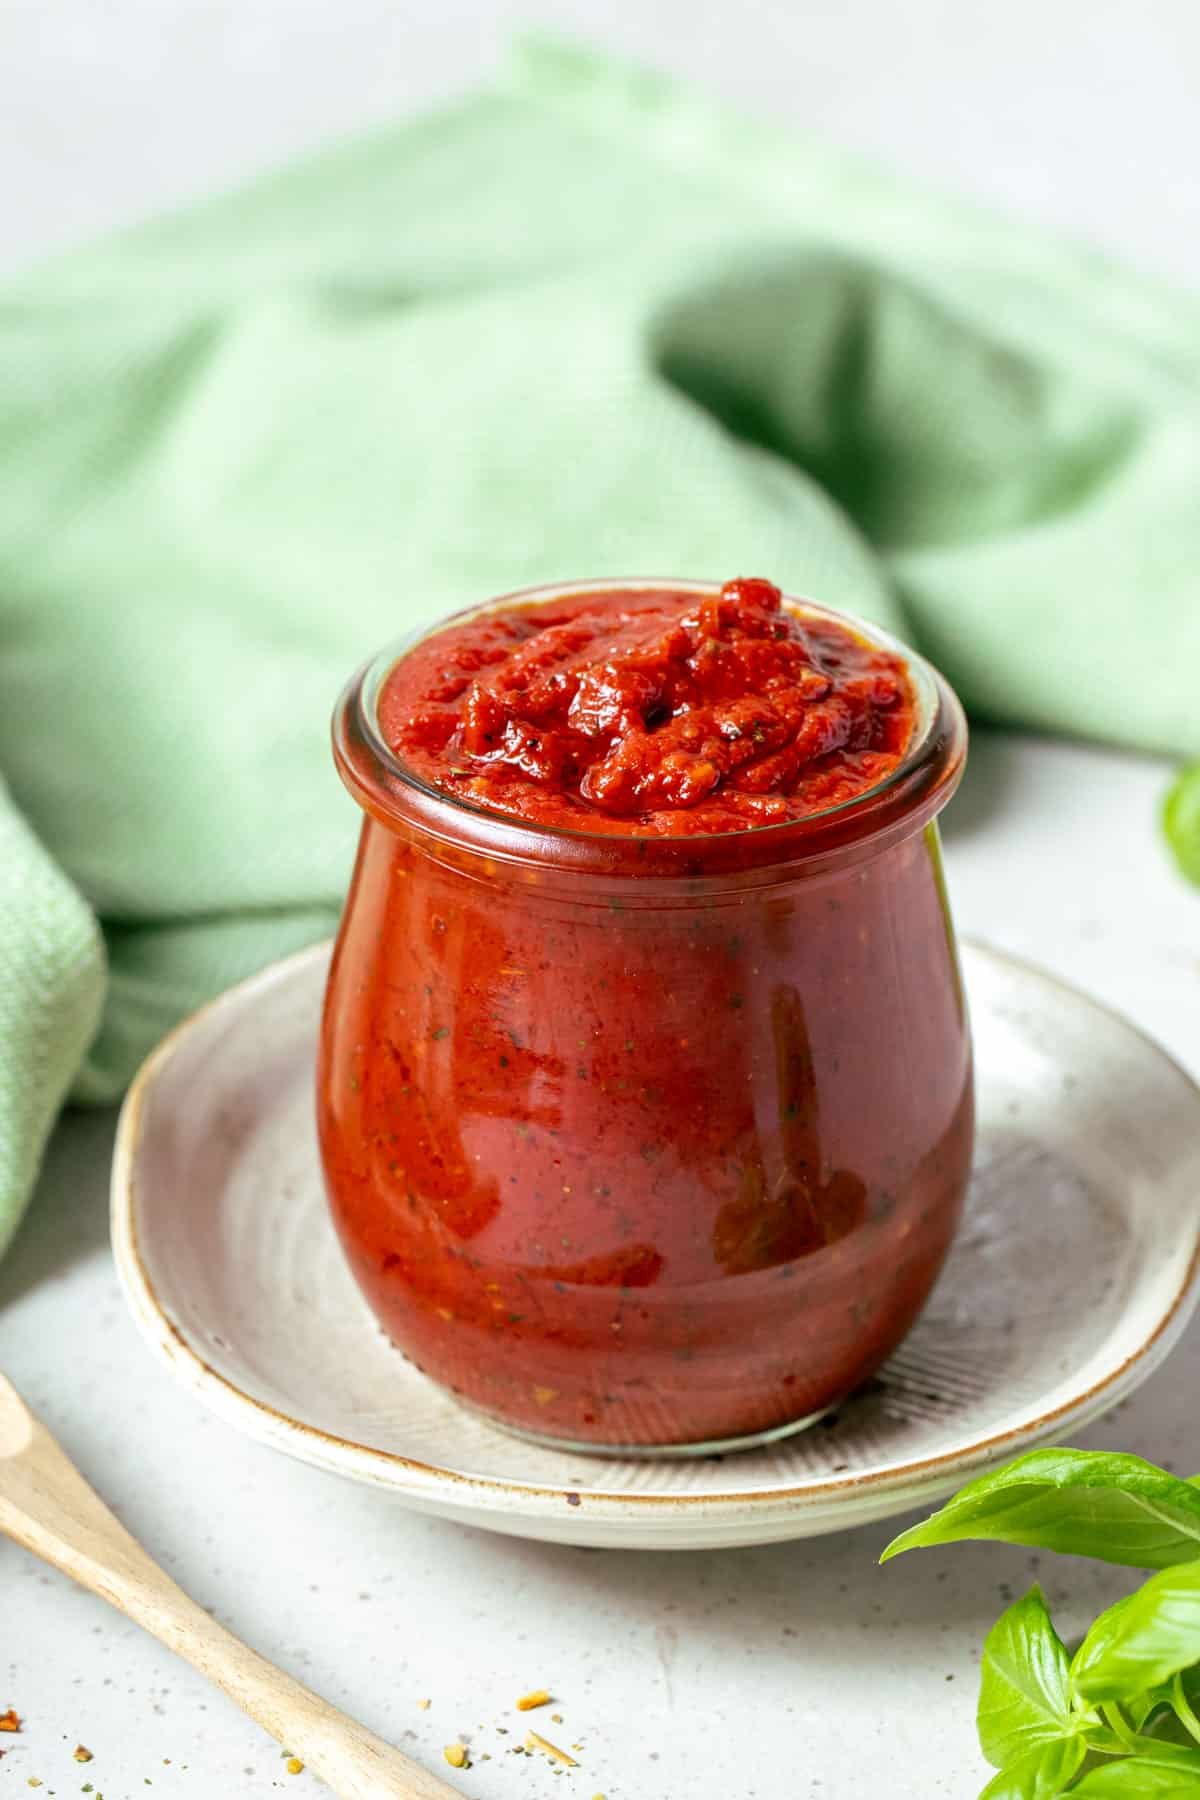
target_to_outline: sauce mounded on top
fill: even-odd
[[[705,595],[666,588],[583,592],[546,603],[516,604],[451,625],[416,645],[390,672],[379,699],[380,733],[415,776],[452,796],[538,825],[590,831],[686,836],[734,831],[803,818],[855,799],[884,780],[902,760],[912,737],[915,702],[902,658],[856,635],[848,624],[786,606],[776,585],[744,578]]]

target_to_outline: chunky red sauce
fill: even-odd
[[[367,739],[353,740],[354,699],[339,719],[339,762],[368,814],[328,986],[318,1083],[321,1144],[334,1217],[358,1281],[389,1336],[424,1370],[499,1420],[551,1438],[592,1446],[697,1443],[766,1432],[835,1403],[871,1374],[905,1333],[928,1295],[958,1221],[972,1143],[970,1049],[932,814],[952,789],[963,751],[953,719],[937,734],[926,795],[875,843],[850,811],[813,865],[779,833],[746,831],[767,805],[790,818],[859,792],[897,762],[912,731],[912,688],[897,660],[840,626],[789,612],[765,583],[739,583],[710,598],[628,591],[524,603],[451,626],[412,649],[386,682],[380,716],[386,738],[427,783],[529,822],[582,824],[609,832],[568,867],[551,832],[510,858],[478,847],[469,809],[440,806],[436,833],[427,828],[429,801],[382,769]],[[723,825],[724,837],[692,842],[675,876],[646,879],[614,833],[689,835]]]
[[[546,605],[517,605],[452,626],[420,644],[396,666],[381,695],[378,718],[384,738],[416,775],[458,797],[540,824],[579,829],[690,835],[735,830],[807,816],[847,801],[876,785],[895,768],[910,741],[914,703],[901,659],[830,618],[784,606],[779,588],[764,580],[736,580],[708,596],[660,590],[587,593]]]

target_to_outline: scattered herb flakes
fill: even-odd
[[[567,1767],[578,1767],[577,1759],[568,1752],[555,1745],[536,1731],[530,1730],[526,1740],[526,1747],[539,1749],[553,1760]]]
[[[517,1710],[524,1712],[536,1709],[549,1703],[552,1697],[549,1691],[544,1689],[535,1689],[521,1696],[516,1703]]]
[[[466,1748],[460,1741],[451,1745],[444,1747],[443,1754],[445,1761],[454,1768],[463,1769],[470,1767]]]

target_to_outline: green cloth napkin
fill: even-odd
[[[942,665],[978,716],[1184,754],[1200,751],[1200,303],[774,127],[735,117],[667,81],[556,45],[530,46],[488,92],[303,162],[235,194],[57,261],[0,293],[0,768],[11,799],[0,798],[0,1246],[14,1227],[63,1096],[111,1100],[164,1029],[213,991],[334,926],[358,822],[329,765],[326,721],[342,679],[379,644],[425,619],[516,586],[577,575],[756,573],[899,627]]]

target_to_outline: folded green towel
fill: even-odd
[[[164,1028],[214,990],[333,926],[357,824],[329,764],[326,721],[341,679],[377,644],[436,614],[522,584],[579,575],[757,573],[896,625],[942,664],[978,716],[1200,754],[1200,303],[764,124],[733,117],[667,82],[569,49],[533,46],[489,92],[293,167],[240,193],[53,263],[0,294],[0,764],[12,801],[0,797],[0,1246],[11,1232],[63,1095],[111,1099]]]

